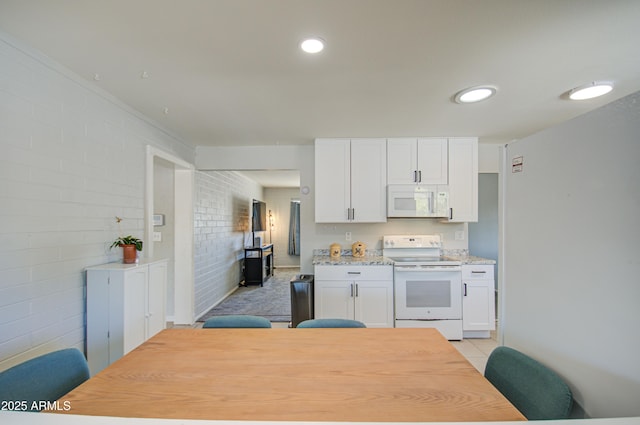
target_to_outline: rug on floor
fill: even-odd
[[[219,304],[203,315],[198,321],[205,322],[209,317],[236,314],[246,314],[264,317],[273,322],[291,322],[290,280],[300,272],[299,268],[276,268],[273,275],[262,286],[254,285],[239,288]]]

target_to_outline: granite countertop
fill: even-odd
[[[365,257],[353,257],[350,249],[342,250],[342,255],[336,259],[332,259],[329,255],[329,250],[323,249],[314,250],[312,265],[393,265],[394,261],[382,255],[382,250],[367,250]],[[464,265],[492,265],[497,264],[495,260],[489,259],[468,254],[468,249],[463,249],[459,250],[444,250],[442,258],[456,261],[460,261]]]
[[[363,257],[354,257],[350,255],[344,255],[336,259],[332,259],[329,255],[313,255],[312,265],[392,265],[395,263],[390,259],[380,255],[367,255]],[[496,263],[495,260],[469,255],[463,255],[459,256],[455,255],[447,255],[442,258],[459,261],[464,265],[492,265]]]
[[[393,261],[380,255],[366,255],[363,257],[354,257],[350,255],[343,255],[337,259],[333,259],[328,255],[313,255],[312,265],[393,265]]]
[[[463,265],[492,265],[497,264],[495,260],[485,258],[471,255],[445,255],[443,258],[449,259],[457,261],[461,261]]]

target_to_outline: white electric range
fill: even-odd
[[[395,312],[395,326],[400,328],[405,327],[420,327],[437,328],[448,340],[461,340],[463,335],[462,330],[462,283],[461,262],[441,257],[442,243],[440,235],[383,235],[383,255],[394,262]]]

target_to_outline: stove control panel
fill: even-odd
[[[383,236],[383,248],[440,248],[442,243],[440,235],[390,235],[386,236]]]

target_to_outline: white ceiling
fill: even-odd
[[[467,135],[479,136],[481,143],[502,143],[528,135],[640,90],[640,0],[151,0],[0,0],[0,29],[29,48],[40,51],[162,125],[192,145],[219,145],[310,144],[315,137],[351,137]],[[570,88],[600,79],[615,81],[615,91],[597,100],[573,102],[562,97]],[[478,84],[496,84],[499,93],[491,100],[464,107],[451,101],[457,91]],[[320,36],[328,42],[325,51],[315,56],[303,55],[297,44],[308,35]]]

